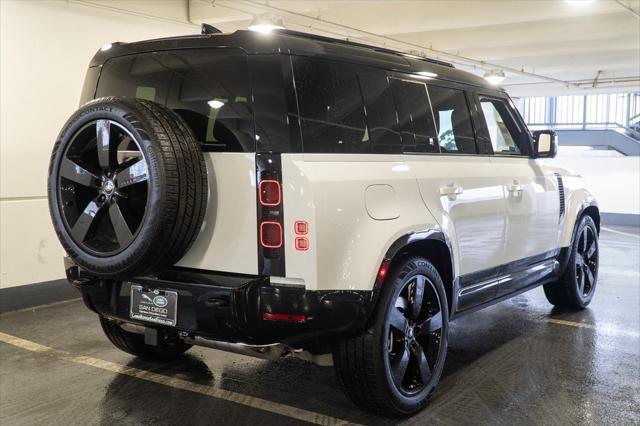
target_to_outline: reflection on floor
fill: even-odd
[[[343,396],[332,370],[292,359],[269,362],[197,347],[179,361],[163,364],[140,361],[114,349],[103,336],[95,317],[78,301],[28,311],[5,314],[0,319],[0,331],[58,351],[30,350],[0,340],[0,421],[3,426],[18,424],[157,424],[261,424],[332,423],[340,420],[366,424],[392,424],[398,420],[379,418],[360,411]],[[564,312],[551,309],[540,288],[452,323],[448,358],[444,376],[427,410],[402,422],[409,424],[584,424],[637,424],[640,419],[640,233],[638,228],[615,228],[601,232],[602,264],[596,297],[589,309],[579,312]]]

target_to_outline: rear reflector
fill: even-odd
[[[305,323],[306,317],[302,315],[278,314],[276,313],[263,313],[262,320],[267,320],[284,322],[299,323]]]
[[[276,249],[281,247],[283,242],[283,237],[282,226],[280,223],[273,221],[263,221],[260,226],[260,240],[263,247],[272,249]]]
[[[278,206],[281,202],[281,190],[279,182],[275,180],[262,180],[259,185],[259,193],[260,203],[264,206]]]
[[[295,242],[295,248],[300,251],[307,251],[309,248],[309,242],[307,238],[303,237],[296,237]]]
[[[306,235],[308,232],[308,222],[304,221],[295,221],[294,224],[295,233],[299,235]]]

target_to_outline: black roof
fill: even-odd
[[[495,86],[490,86],[484,79],[471,73],[456,69],[452,64],[434,59],[414,57],[400,52],[359,43],[288,30],[281,30],[266,34],[245,30],[239,30],[229,34],[203,34],[171,37],[128,43],[114,43],[110,49],[98,51],[91,62],[90,66],[99,66],[112,57],[162,50],[217,47],[233,47],[242,49],[248,54],[273,54],[284,53],[325,58],[345,61],[408,73],[428,72],[438,74],[436,78],[489,88],[495,90]]]

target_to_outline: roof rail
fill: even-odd
[[[382,48],[377,46],[340,39],[333,38],[314,34],[284,29],[286,30],[278,30],[279,33],[326,42],[370,49],[382,53],[392,54],[398,56],[409,57],[435,64],[452,68],[455,68],[453,64],[448,62],[426,57],[419,56],[412,54],[408,54],[398,51],[386,48]]]

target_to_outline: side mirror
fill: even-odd
[[[555,131],[551,130],[543,130],[539,131],[534,131],[533,136],[534,158],[552,158],[556,157],[557,151],[557,137]]]

